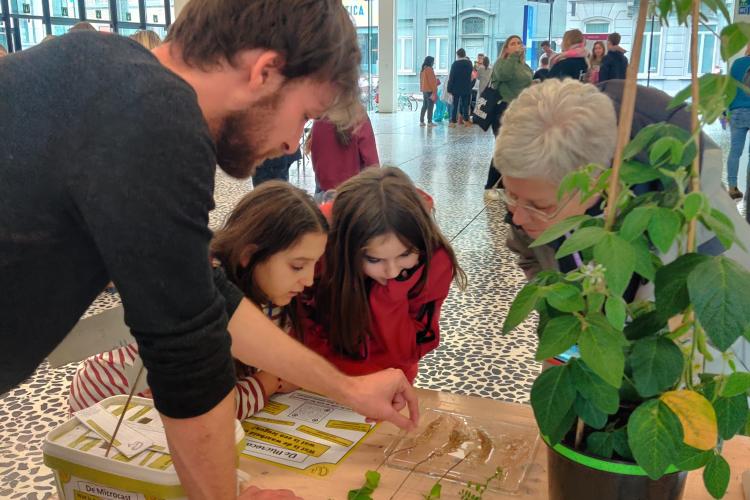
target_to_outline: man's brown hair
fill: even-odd
[[[608,42],[612,44],[613,45],[619,45],[621,40],[621,36],[619,33],[615,32],[608,35]]]
[[[309,78],[321,82],[331,82],[336,88],[337,97],[334,108],[337,121],[353,120],[357,109],[352,105],[359,100],[358,80],[361,57],[355,28],[340,0],[191,0],[172,26],[165,41],[177,45],[186,64],[206,70],[225,60],[232,65],[237,54],[243,50],[262,49],[276,51],[283,56],[283,64],[279,71],[286,79]]]

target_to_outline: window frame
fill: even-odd
[[[655,60],[656,70],[649,73],[649,68],[646,67],[651,49],[651,43],[650,39],[652,36],[651,30],[647,28],[644,32],[644,38],[642,48],[641,61],[644,65],[644,71],[641,73],[639,67],[638,78],[646,78],[649,74],[652,76],[661,76],[663,65],[663,61],[664,45],[663,40],[665,39],[664,34],[664,26],[660,25],[658,30],[654,29],[653,32],[653,36],[659,36],[659,45]]]

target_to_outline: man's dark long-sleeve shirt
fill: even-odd
[[[110,279],[121,294],[127,323],[138,342],[158,409],[168,416],[182,418],[206,413],[233,389],[234,374],[226,319],[238,302],[236,297],[227,304],[220,289],[232,289],[221,272],[217,288],[208,255],[208,213],[214,206],[215,147],[192,88],[133,41],[116,35],[76,32],[0,60],[0,302],[0,394],[24,380],[59,343]]]

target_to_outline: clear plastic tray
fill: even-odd
[[[439,409],[427,409],[422,413],[420,425],[416,432],[400,434],[385,450],[386,464],[391,467],[436,477],[446,475],[444,479],[465,484],[469,482],[483,484],[501,468],[499,479],[490,482],[488,489],[506,493],[517,493],[534,458],[538,444],[539,436],[537,427],[531,423],[527,426],[496,419],[477,418]]]

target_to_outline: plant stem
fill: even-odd
[[[637,75],[642,49],[646,18],[650,2],[642,0],[639,6],[638,18],[632,51],[632,56],[627,71],[626,79],[620,111],[620,118],[618,128],[618,137],[610,179],[605,215],[605,230],[611,230],[614,225],[619,195],[620,170],[622,163],[622,156],[625,146],[630,140],[636,95],[637,81]],[[693,67],[694,71],[697,63]]]
[[[580,450],[583,437],[584,427],[584,423],[580,416],[577,420],[576,432],[574,448]]]
[[[700,192],[700,167],[701,149],[700,132],[698,120],[698,115],[700,99],[698,79],[697,75],[698,57],[698,27],[700,19],[700,0],[692,0],[692,10],[691,19],[692,23],[690,51],[691,69],[691,130],[696,139],[696,154],[693,160],[690,173],[691,185],[691,192]],[[689,222],[688,233],[687,252],[694,252],[696,247],[697,218],[694,218]]]
[[[405,483],[418,467],[433,458],[437,451],[432,451],[426,458],[419,462],[417,462],[407,475],[402,481],[398,487],[390,498],[390,500],[393,500],[396,496]]]
[[[443,475],[441,475],[437,482],[434,484],[440,484],[443,479],[451,472],[468,458],[473,452],[473,450],[467,454],[457,462],[448,469],[446,471]]]

